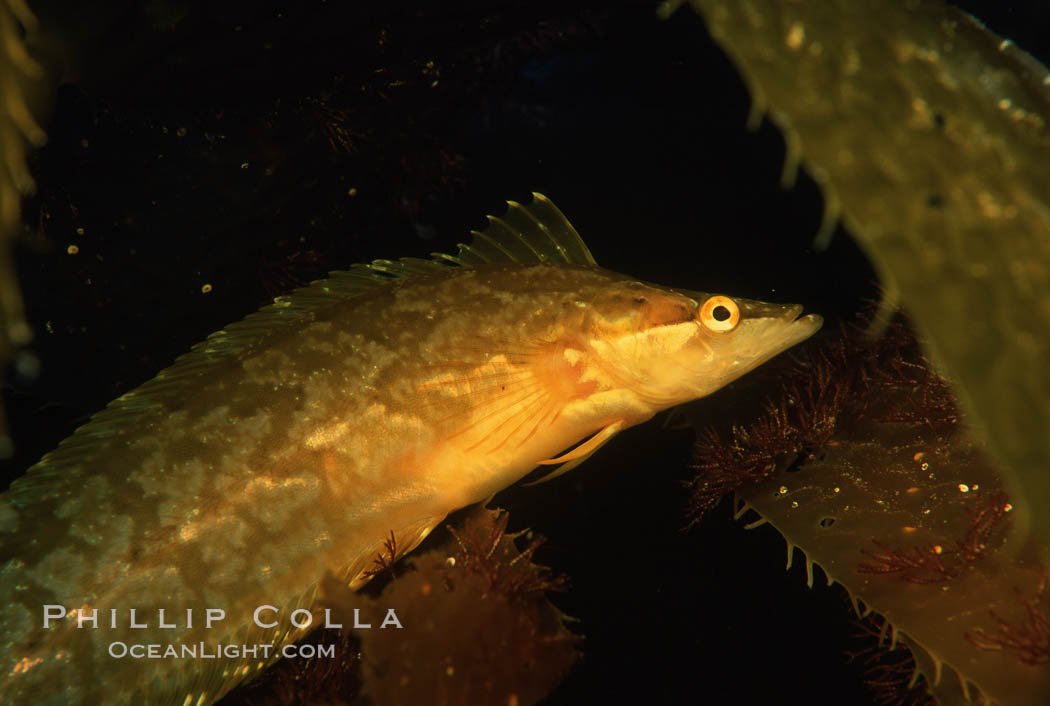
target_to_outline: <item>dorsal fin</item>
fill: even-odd
[[[500,218],[489,216],[489,226],[480,232],[474,231],[471,245],[460,244],[458,255],[432,254],[432,259],[405,258],[352,265],[349,270],[331,272],[328,277],[275,299],[273,303],[209,336],[151,379],[112,402],[29,470],[27,475],[13,483],[7,495],[9,499],[24,502],[43,495],[54,488],[52,479],[61,478],[77,465],[87,460],[98,446],[93,442],[121,433],[137,424],[142,413],[186,392],[186,383],[233,356],[240,354],[264,336],[334,303],[349,299],[395,279],[434,272],[453,266],[468,266],[485,263],[567,263],[592,266],[597,264],[579,235],[558,208],[546,196],[533,192],[533,202],[525,205],[510,201],[507,213]]]
[[[517,262],[521,263],[538,262],[567,263],[591,266],[598,265],[577,232],[553,202],[541,194],[533,192],[533,201],[526,205],[508,200],[508,211],[501,217],[488,216],[489,226],[482,231],[472,231],[473,241],[469,246],[461,244],[458,260],[458,264],[473,264],[503,262]]]
[[[562,263],[598,266],[578,233],[552,201],[533,191],[533,201],[526,205],[508,200],[508,210],[502,218],[488,216],[489,226],[482,231],[473,231],[471,245],[459,244],[458,256],[432,252],[430,260],[407,257],[394,260],[379,259],[367,264],[354,264],[347,270],[330,272],[328,277],[275,299],[273,303],[211,335],[177,360],[176,365],[163,371],[146,385],[151,386],[162,379],[167,380],[179,363],[190,364],[240,352],[251,342],[278,326],[288,323],[334,302],[347,299],[394,279],[438,271],[449,266],[465,266],[488,263]]]
[[[337,301],[347,299],[394,279],[439,271],[450,266],[466,266],[490,263],[561,263],[598,266],[578,233],[552,201],[533,191],[533,201],[525,205],[508,200],[508,211],[501,217],[488,216],[489,224],[483,231],[472,231],[471,245],[458,244],[458,256],[432,252],[430,260],[408,257],[395,260],[378,259],[366,264],[354,264],[347,270],[330,272],[328,277],[275,299],[273,303],[209,336],[176,362],[189,362],[194,358],[233,354],[244,349],[247,344],[270,330]],[[170,368],[161,373],[152,383],[170,372]]]

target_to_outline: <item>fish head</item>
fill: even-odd
[[[775,304],[718,294],[669,289],[637,282],[627,282],[610,287],[594,304],[589,347],[598,369],[604,371],[606,390],[615,387],[634,396],[636,405],[644,409],[655,411],[708,395],[814,334],[822,325],[822,317],[812,314],[802,316],[802,306],[794,304]]]

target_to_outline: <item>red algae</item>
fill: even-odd
[[[325,583],[322,603],[332,611],[333,620],[347,626],[343,631],[315,630],[301,642],[334,647],[334,658],[283,659],[254,681],[231,693],[222,703],[240,706],[276,706],[283,704],[459,705],[528,706],[549,696],[579,657],[577,646],[583,638],[565,628],[566,617],[551,604],[546,593],[568,590],[568,580],[531,561],[543,540],[535,536],[523,550],[515,542],[521,533],[507,534],[508,513],[477,507],[470,510],[456,526],[448,525],[449,537],[436,549],[404,560],[395,539],[390,536],[369,571],[372,580],[362,591],[352,592],[336,581]],[[392,623],[380,628],[380,617],[393,609],[402,630]],[[371,627],[351,630],[367,620]]]

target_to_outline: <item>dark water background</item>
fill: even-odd
[[[196,341],[296,286],[354,262],[449,251],[508,198],[526,200],[533,189],[550,196],[573,222],[601,265],[657,283],[802,304],[830,319],[848,318],[878,293],[865,259],[842,232],[822,254],[809,249],[821,216],[821,197],[805,174],[790,192],[778,186],[784,143],[771,125],[745,131],[746,90],[694,15],[682,10],[669,23],[656,22],[651,3],[543,2],[392,3],[242,2],[225,3],[111,3],[90,13],[69,2],[42,3],[38,10],[72,58],[48,127],[50,144],[33,157],[39,192],[25,204],[26,236],[18,247],[18,262],[36,340],[4,389],[17,455],[2,468],[8,483],[110,400],[153,376]],[[658,421],[626,432],[573,473],[547,485],[509,490],[496,502],[512,508],[512,525],[534,529],[550,538],[537,559],[570,576],[574,588],[555,602],[580,621],[586,656],[548,703],[861,704],[871,702],[845,652],[859,648],[839,589],[805,589],[802,566],[784,572],[784,543],[769,527],[746,533],[720,507],[697,528],[683,532],[692,431],[662,428]],[[1050,55],[1050,10],[1045,3],[970,2],[960,4],[1046,63]],[[761,390],[736,385],[694,405],[697,416],[746,421]]]

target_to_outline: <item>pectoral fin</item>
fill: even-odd
[[[539,465],[563,464],[557,469],[537,480],[523,485],[530,486],[549,481],[575,468],[588,458],[623,429],[626,425],[624,420],[619,420],[608,425],[595,434],[589,439],[561,456],[543,461]]]

